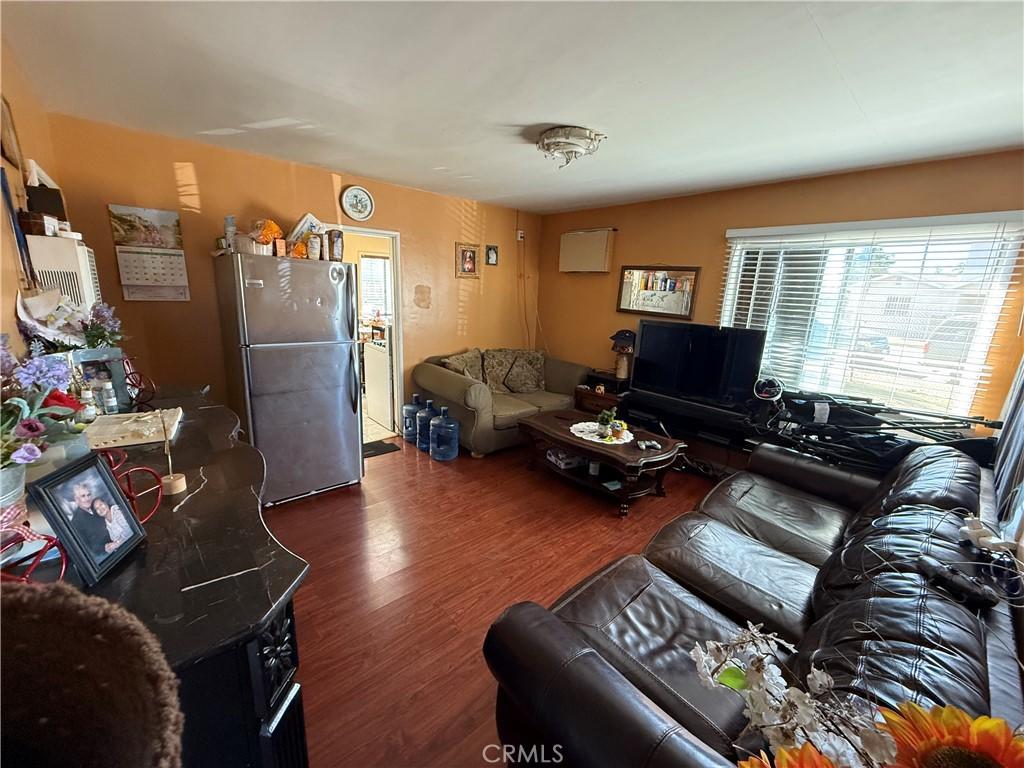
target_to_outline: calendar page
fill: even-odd
[[[125,206],[108,205],[120,278],[125,301],[186,301],[190,300],[185,256],[178,212]]]
[[[125,285],[179,286],[187,286],[188,282],[184,251],[179,250],[117,246],[116,250],[121,283]]]

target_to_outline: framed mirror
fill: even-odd
[[[681,320],[691,320],[696,287],[700,271],[700,267],[655,265],[644,266],[627,265],[622,267],[617,306],[619,312],[666,317]]]

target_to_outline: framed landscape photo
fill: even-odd
[[[628,265],[622,267],[616,311],[627,313],[650,315],[681,320],[692,320],[693,306],[700,267],[655,265],[645,266]]]
[[[480,266],[480,246],[477,244],[469,244],[456,242],[456,276],[460,278],[479,278]]]
[[[93,586],[145,538],[145,533],[135,516],[131,506],[102,456],[97,453],[91,453],[29,485],[29,493],[65,549],[70,560],[88,586]]]

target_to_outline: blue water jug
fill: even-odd
[[[430,448],[430,421],[439,414],[438,410],[433,407],[433,400],[427,399],[425,408],[417,412],[416,416],[417,428],[417,447],[424,452],[429,452]]]
[[[430,458],[440,461],[450,461],[457,458],[459,450],[459,422],[448,415],[448,406],[441,406],[440,415],[433,418],[430,422]]]
[[[402,406],[402,435],[405,440],[412,443],[416,443],[417,433],[417,429],[416,414],[425,407],[420,403],[420,395],[417,393],[412,395],[412,402]]]

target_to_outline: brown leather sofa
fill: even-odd
[[[729,766],[763,744],[745,728],[742,699],[730,690],[702,688],[689,655],[696,641],[726,640],[751,620],[795,643],[798,651],[784,662],[795,674],[805,675],[811,664],[828,670],[840,691],[890,706],[909,699],[925,705],[954,704],[974,715],[991,714],[1024,724],[1019,619],[1005,604],[981,613],[965,608],[961,596],[930,585],[917,570],[918,557],[923,554],[971,572],[975,553],[957,542],[963,516],[972,511],[993,523],[996,508],[991,472],[953,448],[932,445],[915,450],[881,481],[832,467],[793,451],[763,444],[753,453],[748,467],[714,487],[697,510],[680,516],[657,533],[642,553],[613,561],[569,590],[548,609],[531,602],[512,605],[490,627],[483,654],[499,684],[497,707],[498,735],[521,756],[560,755],[564,765],[605,767]]]

